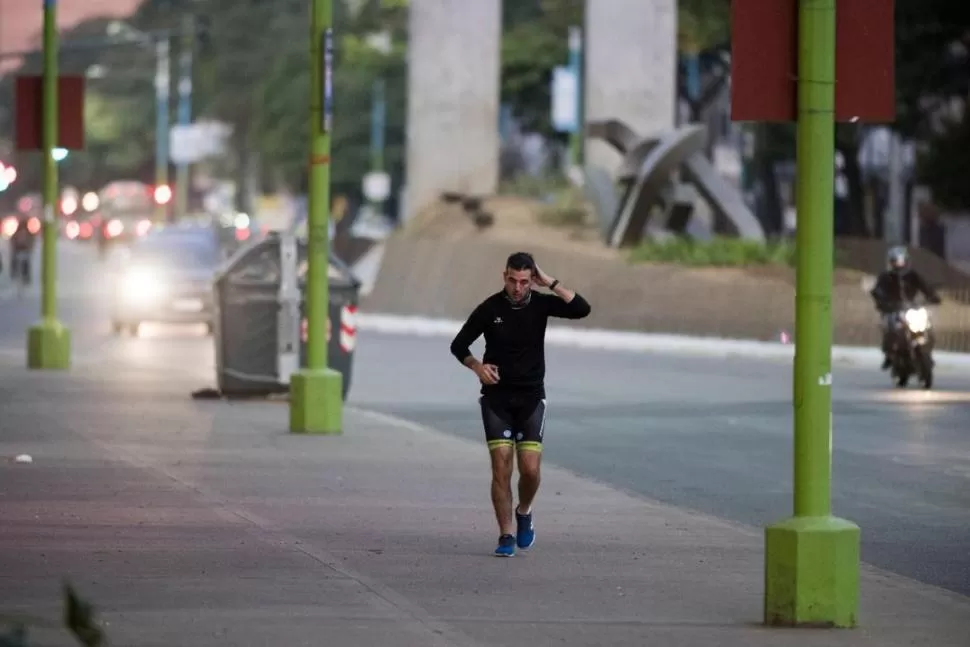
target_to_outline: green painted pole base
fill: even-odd
[[[859,598],[860,548],[860,528],[850,521],[829,516],[825,517],[795,517],[781,521],[766,528],[765,579],[764,615],[766,625],[850,628],[856,626]]]
[[[27,366],[31,369],[66,370],[70,368],[71,358],[71,331],[55,319],[45,319],[28,328],[27,353]]]
[[[343,422],[343,404],[342,373],[329,369],[316,370],[312,369],[304,369],[292,375],[290,383],[290,432],[295,433],[320,434],[341,434]]]

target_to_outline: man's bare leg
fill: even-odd
[[[519,514],[526,515],[531,513],[532,505],[539,488],[540,482],[541,452],[530,448],[518,450],[518,468],[519,472],[518,491],[519,503],[516,510]]]
[[[491,489],[491,497],[496,518],[501,535],[514,535],[516,526],[513,514],[513,501],[511,483],[513,468],[513,447],[502,445],[490,450],[492,472]]]

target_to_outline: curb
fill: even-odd
[[[549,326],[545,337],[548,343],[566,347],[633,352],[651,352],[726,358],[739,355],[757,359],[793,359],[794,345],[772,342],[678,335]],[[357,318],[358,327],[363,331],[416,336],[450,337],[456,334],[464,322],[456,320],[382,314],[358,313]],[[832,355],[833,362],[853,364],[872,364],[877,369],[883,358],[879,348],[844,346],[833,346]],[[942,351],[933,354],[938,368],[970,369],[970,354]]]

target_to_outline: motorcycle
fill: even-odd
[[[891,344],[890,349],[891,375],[898,387],[903,388],[907,386],[911,376],[916,375],[925,389],[932,389],[934,362],[932,356],[935,339],[930,313],[925,306],[914,304],[904,304],[904,306],[890,316],[890,334]]]

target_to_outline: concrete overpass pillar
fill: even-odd
[[[671,128],[675,125],[676,93],[677,0],[586,0],[585,86],[585,121],[618,118],[644,136]],[[585,163],[600,165],[612,172],[622,159],[604,142],[586,139]]]
[[[443,190],[487,195],[496,191],[499,171],[499,119],[501,43],[501,0],[410,0],[409,72],[405,213],[406,220],[436,200]]]

